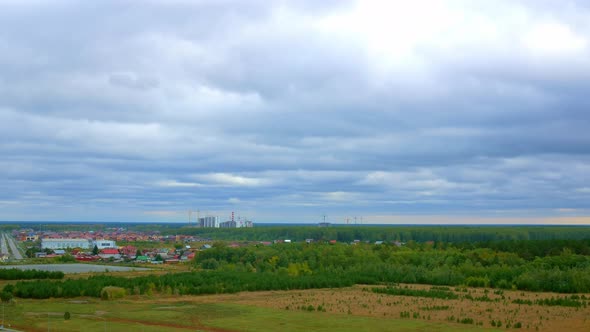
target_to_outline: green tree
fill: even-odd
[[[66,311],[64,314],[64,320],[69,320],[71,317],[71,315],[69,311]]]
[[[39,250],[38,249],[34,247],[29,247],[31,248],[27,248],[26,252],[25,250],[25,255],[29,258],[33,258],[35,257],[35,253]]]
[[[12,293],[5,290],[0,293],[0,298],[2,302],[10,302],[12,300],[13,296],[13,294]]]
[[[96,244],[95,244],[93,248],[92,253],[94,255],[98,255],[99,251],[99,250]]]

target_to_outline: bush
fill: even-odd
[[[5,290],[0,293],[0,298],[2,302],[10,302],[12,300],[13,296],[13,294],[12,293]]]
[[[465,281],[466,286],[473,287],[489,287],[489,279],[481,277],[467,277]]]
[[[64,314],[64,320],[68,320],[72,317],[71,316],[70,312],[66,311]]]
[[[125,289],[121,287],[109,286],[105,286],[101,291],[101,298],[104,300],[110,300],[119,299],[125,297],[126,293]]]
[[[459,321],[459,322],[463,324],[474,324],[474,322],[473,318],[464,318]]]

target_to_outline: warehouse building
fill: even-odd
[[[92,247],[93,249],[95,245],[99,250],[106,249],[117,248],[115,241],[107,240],[97,240],[93,242]]]
[[[77,239],[61,238],[56,239],[42,239],[41,244],[41,249],[61,249],[74,248],[89,249],[91,244],[90,240],[84,239]]]

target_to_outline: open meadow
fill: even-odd
[[[353,287],[334,289],[246,292],[230,294],[191,296],[128,296],[122,299],[110,301],[92,298],[49,299],[41,300],[19,299],[13,303],[5,305],[6,325],[24,331],[251,331],[384,331],[495,331],[503,330],[552,331],[565,328],[569,331],[590,331],[590,310],[582,300],[579,307],[537,304],[538,300],[570,297],[562,294],[503,291],[482,288],[450,288],[422,285],[397,285],[397,289],[450,292],[459,296],[450,300],[414,295],[392,295],[373,292],[371,287],[359,285]],[[63,319],[66,312],[70,312],[70,320]]]

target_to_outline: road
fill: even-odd
[[[7,243],[4,236],[4,233],[2,233],[2,235],[0,237],[0,253],[8,256],[9,254]]]
[[[7,241],[9,246],[12,252],[13,258],[17,260],[21,260],[24,258],[23,257],[20,251],[19,251],[14,239],[11,235],[6,235],[6,233],[2,234]]]
[[[12,258],[18,260],[22,260],[23,256],[22,255],[18,249],[14,239],[13,240],[12,236],[5,234],[7,233],[2,233],[0,237],[0,253],[4,254],[11,257]],[[10,247],[11,254],[8,249]]]

